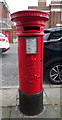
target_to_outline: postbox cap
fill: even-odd
[[[49,20],[49,13],[43,11],[37,10],[22,10],[24,11],[19,11],[12,14],[11,15],[11,20],[14,21],[12,20],[17,21],[15,19],[19,17],[19,18],[22,17],[20,18],[25,17],[37,17],[44,18],[44,22],[45,21]]]

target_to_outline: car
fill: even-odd
[[[61,84],[62,82],[62,27],[54,27],[56,28],[52,28],[44,30],[45,33],[44,38],[44,61],[45,67],[44,65],[45,69],[45,72],[46,78],[52,82],[53,83],[57,84]]]
[[[9,40],[8,40],[7,36],[3,35],[5,34],[0,33],[0,53],[5,52],[10,48]]]

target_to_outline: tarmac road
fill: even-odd
[[[14,45],[13,43],[10,47],[10,49],[6,52],[2,54],[2,86],[17,86],[18,84],[18,63],[17,58],[18,60],[17,56],[18,58],[17,53],[17,44]]]
[[[18,86],[19,82],[18,75],[18,57],[17,50],[18,52],[17,48],[17,44],[14,44],[14,43],[10,45],[10,49],[6,52],[2,54],[2,61],[1,65],[2,69],[1,67],[2,71],[1,69],[2,75],[2,86],[9,86],[7,87],[14,86]],[[47,81],[45,77],[44,83],[49,84],[51,84],[48,80]]]

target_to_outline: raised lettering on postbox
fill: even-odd
[[[26,70],[25,81],[32,84],[33,83],[37,81],[35,80],[37,80],[41,77],[37,75],[36,68],[36,58],[27,58],[27,66]]]

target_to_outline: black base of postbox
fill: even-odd
[[[36,115],[42,112],[43,110],[43,91],[36,94],[30,95],[28,95],[24,93],[19,90],[19,111],[26,115],[31,116]]]

